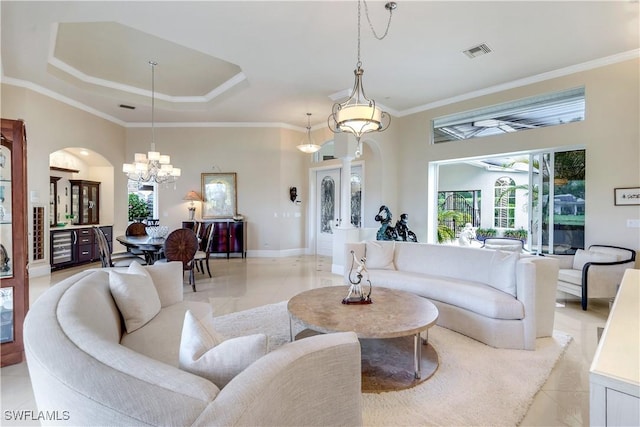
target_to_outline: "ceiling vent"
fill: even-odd
[[[472,47],[462,52],[470,58],[474,58],[483,55],[490,53],[492,51],[490,47],[484,43],[481,44],[473,47]]]

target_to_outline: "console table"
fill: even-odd
[[[242,258],[246,258],[246,238],[247,234],[246,229],[246,222],[242,221],[226,220],[201,220],[197,221],[182,221],[182,228],[194,229],[196,225],[200,224],[198,236],[204,246],[199,249],[206,251],[205,243],[206,239],[206,231],[209,225],[214,227],[213,235],[212,237],[213,241],[210,246],[210,254],[226,254],[227,258],[232,254],[240,254]]]
[[[590,426],[635,426],[640,425],[640,318],[640,270],[627,269],[609,316],[590,369]]]

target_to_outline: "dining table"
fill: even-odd
[[[129,249],[136,249],[144,253],[145,259],[148,265],[151,265],[160,258],[160,257],[165,241],[165,237],[152,237],[148,235],[140,236],[131,236],[121,235],[116,237],[116,240]]]

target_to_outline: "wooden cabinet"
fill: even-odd
[[[69,180],[71,189],[71,213],[74,217],[73,224],[80,225],[99,224],[99,190],[100,182],[84,180]]]
[[[209,221],[205,220],[203,221],[184,221],[181,227],[194,229],[197,224],[200,224],[198,237],[201,239],[203,245],[200,249],[207,250],[204,246],[206,237],[205,233],[210,223],[214,227],[212,239],[213,240],[210,244],[211,254],[226,254],[227,258],[232,254],[240,254],[244,259],[246,256],[246,222],[242,221],[224,220]]]
[[[27,214],[26,132],[23,121],[1,119],[0,172],[0,320],[0,365],[4,366],[22,362],[24,357],[22,329],[24,318],[28,309],[29,299],[29,280],[27,270],[28,255]]]
[[[50,262],[52,270],[57,270],[92,262],[98,261],[100,257],[99,251],[92,226],[77,228],[57,230],[51,230],[51,258]],[[104,232],[110,247],[112,247],[112,226],[100,226]]]
[[[50,199],[49,222],[50,226],[55,226],[59,221],[57,210],[58,203],[57,182],[62,178],[50,176]]]

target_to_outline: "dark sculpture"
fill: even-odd
[[[395,229],[398,236],[398,240],[412,242],[417,242],[417,238],[414,232],[409,229],[407,225],[408,219],[408,214],[404,213],[400,215],[400,219],[396,223]]]
[[[391,226],[392,215],[389,209],[384,204],[380,208],[378,213],[375,217],[376,221],[381,222],[381,226],[377,233],[377,240],[392,240],[413,242],[417,242],[417,236],[407,227],[408,218],[408,214],[403,213],[400,218],[396,223],[395,227]]]
[[[377,233],[377,240],[397,240],[397,235],[396,231],[394,227],[390,225],[392,220],[392,215],[389,209],[384,205],[382,205],[379,210],[378,214],[375,217],[375,221],[381,222],[381,226]]]

